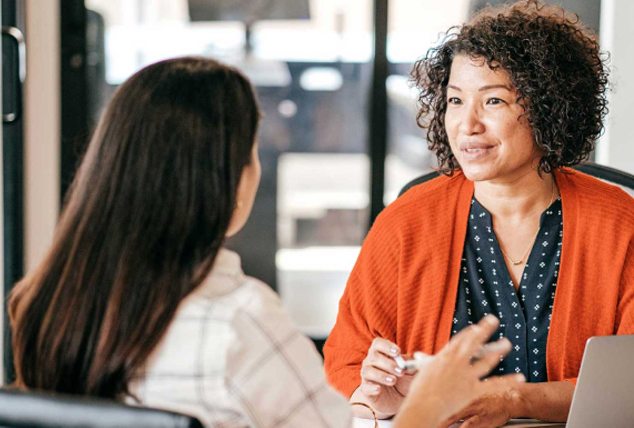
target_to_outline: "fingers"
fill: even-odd
[[[486,423],[485,419],[479,415],[475,415],[475,416],[469,418],[464,421],[460,426],[460,428],[485,428],[488,426]]]
[[[453,336],[452,341],[459,343],[469,343],[479,341],[483,343],[496,331],[499,325],[499,321],[494,315],[488,315],[484,317],[476,324],[471,325],[463,329]]]
[[[364,367],[372,367],[379,370],[383,371],[387,375],[391,375],[399,377],[402,377],[404,371],[397,363],[393,358],[387,357],[381,354],[375,354],[367,357],[362,364],[362,377],[364,377],[363,370]]]
[[[423,352],[415,352],[413,355],[414,359],[420,364],[424,364],[424,363],[434,358],[430,355]]]
[[[413,375],[416,371],[420,370],[428,363],[434,360],[434,357],[428,354],[421,352],[415,352],[412,360],[405,360],[400,357],[401,361],[397,365],[404,370],[402,371],[409,375]]]
[[[385,339],[379,338],[375,338],[373,341],[368,354],[369,355],[374,352],[376,352],[392,357],[396,356],[400,354],[400,348],[395,344]]]
[[[394,343],[382,338],[375,338],[373,341],[366,358],[363,362],[360,374],[362,379],[360,390],[366,397],[374,398],[381,394],[382,386],[393,386],[397,383],[397,378],[403,376],[403,370],[399,368],[393,357],[400,355],[400,348]]]
[[[363,381],[360,386],[359,388],[362,394],[369,398],[373,398],[378,396],[381,392],[381,386],[373,382],[365,381]]]
[[[511,351],[512,347],[511,342],[505,338],[492,343],[485,345],[478,356],[480,358],[472,364],[472,366],[478,378],[481,378],[487,375],[499,364],[501,359]]]
[[[474,333],[471,334],[468,342],[470,347],[478,349],[486,343],[489,339],[497,330],[499,326],[500,322],[495,316],[491,315],[487,315],[480,320],[476,325],[477,329],[474,329]]]
[[[440,428],[445,428],[450,427],[455,424],[459,423],[460,421],[469,419],[473,414],[472,410],[468,407],[459,412],[453,415],[441,424]]]
[[[450,352],[457,352],[469,358],[476,356],[489,338],[497,329],[499,325],[499,321],[494,315],[487,315],[481,319],[478,323],[470,326],[457,333],[451,340],[446,348]]]
[[[376,338],[369,350],[368,355],[362,364],[361,377],[365,380],[373,381],[380,384],[393,385],[395,381],[394,377],[400,377],[405,373],[403,369],[399,367],[393,357],[401,354],[397,345],[384,339]],[[372,369],[378,369],[380,373]]]
[[[394,386],[396,382],[396,375],[387,372],[383,370],[378,369],[375,367],[368,365],[362,367],[361,371],[362,383],[369,382],[375,384],[389,386]]]

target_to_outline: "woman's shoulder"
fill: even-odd
[[[414,203],[422,198],[430,200],[440,200],[447,191],[457,190],[466,180],[465,176],[459,170],[451,176],[441,175],[424,182],[411,187],[391,204],[403,204]]]
[[[568,190],[575,197],[578,202],[579,208],[583,214],[596,213],[598,218],[605,220],[614,216],[618,217],[619,221],[624,221],[630,223],[634,226],[634,197],[622,188],[614,184],[606,182],[590,175],[577,171],[569,171],[568,173],[562,174],[558,177],[559,181],[566,186],[563,191]]]
[[[260,319],[267,316],[273,316],[286,319],[290,325],[290,320],[283,306],[279,297],[269,285],[253,277],[244,276],[242,284],[236,291],[233,300],[237,301],[236,312],[244,314],[253,319]]]
[[[472,185],[460,171],[451,176],[441,175],[435,178],[412,187],[384,209],[376,220],[378,224],[389,224],[391,228],[400,225],[407,225],[415,224],[422,220],[427,224],[434,224],[434,219],[450,216],[455,212],[455,206],[458,201],[460,192],[464,185]]]
[[[571,182],[573,186],[577,188],[583,194],[596,196],[605,194],[607,197],[616,198],[615,201],[620,201],[626,203],[634,203],[634,198],[619,186],[580,171],[574,170],[568,170],[565,172],[558,175]]]
[[[248,358],[270,349],[271,344],[281,342],[292,336],[302,336],[293,323],[290,316],[284,308],[279,297],[270,286],[255,278],[242,274],[229,278],[216,275],[212,272],[202,286],[184,300],[179,308],[173,324],[185,323],[196,329],[202,330],[201,342],[212,337],[217,349],[210,351],[212,355],[224,350],[230,354],[235,351],[239,354],[245,353]],[[228,287],[222,282],[228,280],[235,282],[234,287]]]
[[[241,271],[230,275],[216,272],[212,271],[197,290],[192,293],[183,303],[183,308],[186,312],[199,311],[206,313],[213,313],[215,317],[220,317],[233,322],[238,314],[247,315],[255,319],[265,314],[284,312],[278,295],[265,283],[255,278],[245,275]]]

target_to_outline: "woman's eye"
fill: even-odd
[[[487,104],[494,105],[496,105],[504,103],[505,102],[501,99],[497,98],[492,98],[488,100],[487,99]]]
[[[461,104],[461,100],[459,98],[455,97],[450,97],[452,98],[448,98],[447,102],[449,103],[447,104],[453,104],[458,105],[456,104]]]

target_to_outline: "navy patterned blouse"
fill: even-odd
[[[519,290],[515,289],[494,232],[490,213],[474,198],[471,207],[463,255],[452,331],[452,335],[490,313],[501,319],[498,334],[491,338],[506,337],[512,342],[512,350],[491,374],[496,375],[512,373],[523,373],[529,382],[547,382],[546,357],[546,346],[559,269],[563,231],[561,199],[557,199],[540,217],[540,229],[522,274]]]

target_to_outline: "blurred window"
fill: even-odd
[[[387,205],[396,199],[401,188],[411,180],[432,170],[436,165],[435,155],[427,149],[426,132],[418,127],[415,120],[417,92],[409,78],[413,66],[417,59],[424,57],[428,50],[438,44],[451,26],[462,23],[467,17],[470,0],[447,0],[440,2],[425,2],[409,0],[390,0],[389,7],[388,49],[387,53],[390,64],[390,75],[387,80],[389,130],[387,154],[385,161],[385,188],[384,201]]]

